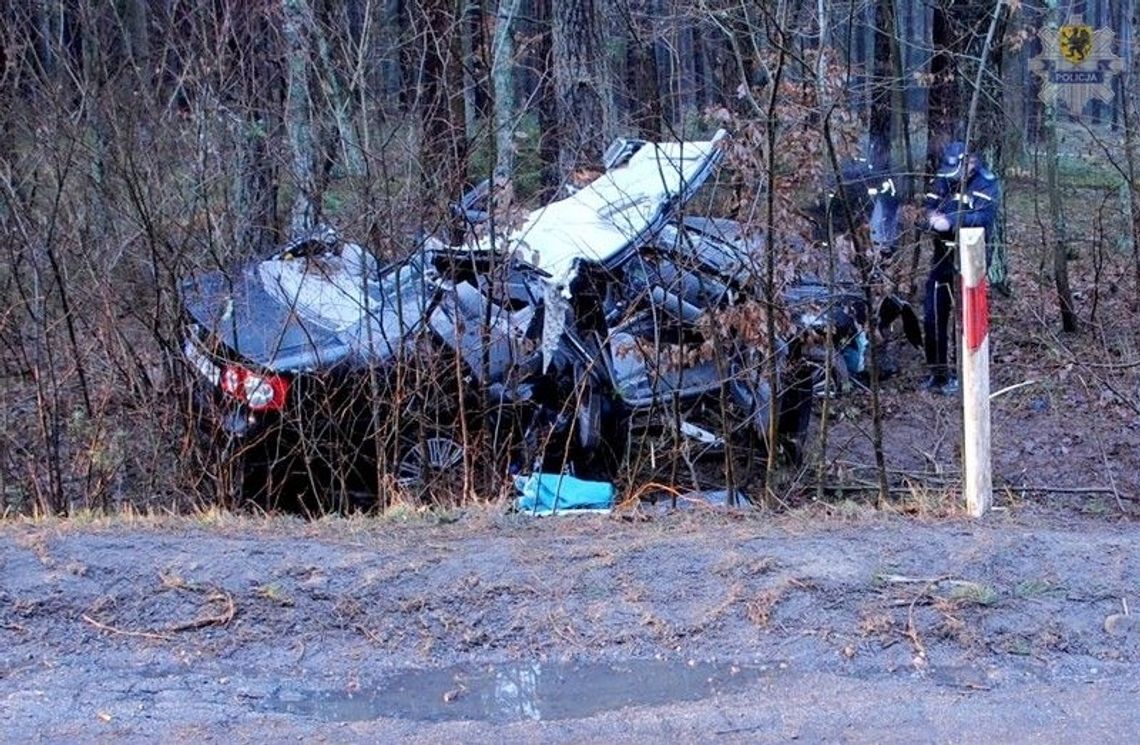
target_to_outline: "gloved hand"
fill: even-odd
[[[929,217],[929,222],[930,226],[934,231],[941,232],[948,232],[951,228],[950,222],[946,215],[940,212],[932,212]]]

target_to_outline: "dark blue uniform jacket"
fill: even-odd
[[[940,211],[948,217],[952,227],[982,227],[987,230],[987,234],[992,233],[1000,202],[1000,186],[996,176],[987,169],[979,167],[965,184],[963,190],[959,192],[961,184],[960,178],[935,178],[925,199],[925,208]],[[960,226],[958,222],[959,214],[961,219]]]
[[[967,181],[960,193],[958,188],[962,186],[960,178],[936,177],[931,183],[930,189],[925,197],[924,206],[929,210],[937,210],[945,214],[951,224],[951,231],[946,234],[940,234],[934,243],[933,272],[940,281],[946,281],[955,273],[952,247],[946,242],[953,242],[957,227],[983,227],[986,231],[986,253],[987,267],[991,261],[995,235],[995,226],[1001,195],[1000,185],[996,176],[987,169],[979,167]]]

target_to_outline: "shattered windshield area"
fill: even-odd
[[[392,268],[381,278],[379,283],[373,283],[365,295],[366,310],[357,329],[360,347],[366,358],[386,358],[392,355],[403,345],[408,336],[424,325],[435,287],[425,270],[423,256],[416,256]]]

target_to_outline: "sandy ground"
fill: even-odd
[[[1133,522],[1037,504],[1017,504],[978,521],[905,519],[849,505],[783,514],[676,513],[645,518],[584,517],[535,520],[483,510],[461,514],[455,522],[340,520],[177,519],[98,523],[10,523],[0,527],[0,726],[5,741],[443,741],[907,741],[1128,741],[1140,727],[1140,631],[1127,611],[1140,606],[1140,561]]]

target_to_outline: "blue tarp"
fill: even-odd
[[[583,480],[567,474],[536,473],[517,477],[514,484],[520,495],[514,504],[519,511],[537,515],[546,515],[569,512],[608,512],[614,507],[615,489],[611,483]]]

